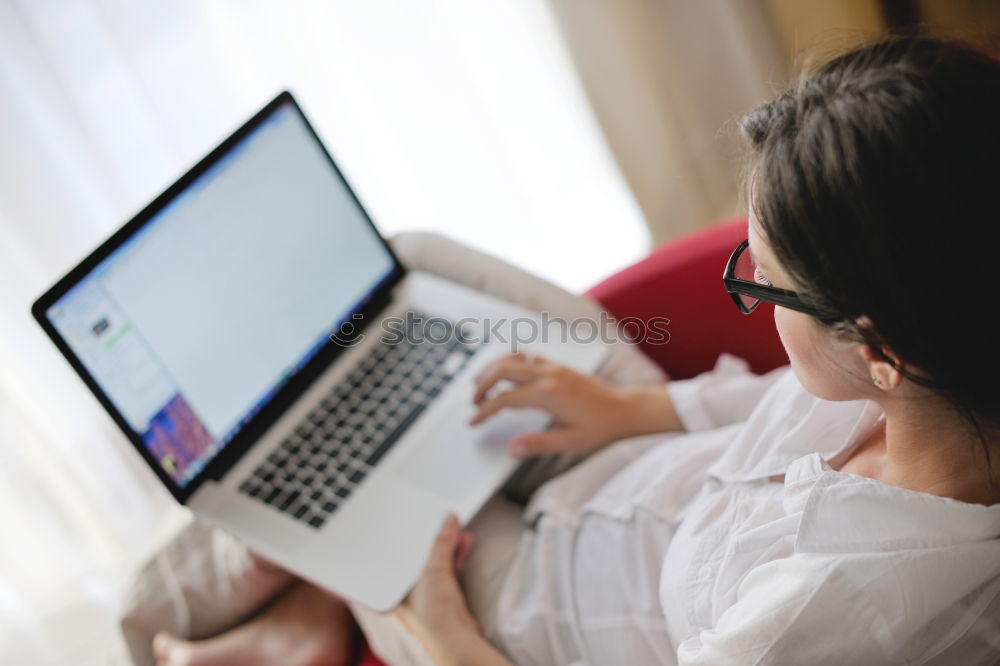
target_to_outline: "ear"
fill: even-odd
[[[902,361],[892,350],[885,346],[880,346],[878,352],[863,342],[858,345],[859,352],[868,370],[872,382],[875,387],[884,391],[889,391],[899,386],[904,378],[897,368],[902,367]],[[855,320],[860,329],[874,330],[873,322],[865,315]]]

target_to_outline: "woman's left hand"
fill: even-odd
[[[457,519],[453,514],[449,514],[436,539],[420,579],[405,600],[393,611],[422,644],[437,664],[447,665],[468,664],[509,664],[482,636],[478,625],[468,608],[458,580],[472,546],[472,535],[461,529]]]

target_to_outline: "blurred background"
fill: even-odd
[[[734,120],[782,89],[806,56],[816,58],[886,31],[915,30],[985,39],[1000,34],[1000,4],[994,0],[591,0],[342,0],[171,0],[0,0],[0,534],[0,653],[4,664],[105,664],[114,641],[116,605],[130,572],[187,518],[134,455],[129,445],[29,317],[29,305],[45,289],[281,89],[292,88],[384,235],[418,228],[442,231],[579,292],[648,252],[652,246],[739,212],[740,141]]]

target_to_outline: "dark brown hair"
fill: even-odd
[[[866,343],[878,356],[890,361],[886,348],[902,359],[901,372],[910,379],[933,389],[962,413],[979,434],[989,461],[983,427],[1000,424],[1000,351],[992,322],[1000,301],[1000,204],[1000,62],[971,46],[923,38],[889,38],[854,49],[823,64],[780,97],[747,115],[740,124],[752,147],[753,212],[778,259],[807,297],[843,315],[839,322],[822,324],[840,335]],[[859,327],[855,320],[864,314],[874,323],[872,328]]]

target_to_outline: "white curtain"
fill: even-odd
[[[772,0],[549,0],[575,61],[584,86],[612,150],[646,218],[655,241],[662,242],[739,212],[738,176],[744,147],[735,119],[771,98],[785,84],[789,65],[770,8]]]
[[[384,234],[410,228],[439,229],[578,290],[642,255],[649,246],[642,215],[610,155],[576,77],[547,4],[531,0],[356,0],[352,1],[148,0],[0,0],[0,474],[0,651],[6,664],[98,664],[117,596],[129,568],[152,549],[182,515],[28,315],[33,299],[281,88],[292,87]]]

